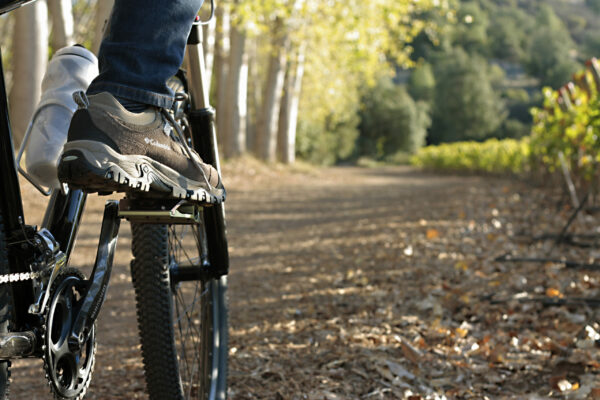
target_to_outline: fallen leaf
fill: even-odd
[[[432,228],[427,230],[426,235],[427,239],[432,240],[430,239],[435,239],[439,238],[440,234],[438,230]]]
[[[564,296],[558,289],[552,288],[548,288],[546,291],[546,296],[550,297],[554,297],[563,298]]]

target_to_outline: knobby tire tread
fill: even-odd
[[[167,345],[173,342],[174,329],[170,319],[172,306],[169,281],[168,262],[167,227],[163,225],[145,225],[132,224],[132,250],[134,258],[131,264],[131,272],[136,298],[138,322],[147,387],[151,399],[181,399],[178,370],[164,367],[168,365],[177,365],[177,355],[173,346]]]

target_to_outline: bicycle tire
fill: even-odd
[[[0,333],[4,333],[8,332],[10,322],[12,315],[12,289],[10,284],[0,284]],[[6,274],[10,273],[8,256],[2,212],[0,212],[0,274]],[[10,378],[10,361],[0,361],[0,400],[8,399],[8,397]]]
[[[180,264],[192,261],[189,252],[197,252],[196,261],[206,259],[206,248],[201,242],[204,232],[203,225],[162,225],[132,224],[132,251],[134,258],[131,263],[131,273],[135,291],[139,333],[141,342],[147,390],[151,399],[219,400],[227,398],[227,361],[228,347],[226,287],[228,282],[225,277],[218,280],[182,282],[174,286],[171,281],[170,269]],[[190,246],[190,240],[181,233],[197,231]],[[183,323],[189,325],[182,330]]]

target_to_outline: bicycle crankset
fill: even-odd
[[[50,389],[55,399],[62,400],[77,400],[82,399],[90,383],[95,361],[96,344],[95,339],[95,325],[92,329],[85,344],[80,347],[69,346],[69,338],[78,311],[81,307],[86,290],[86,284],[83,276],[76,268],[65,268],[56,279],[51,288],[50,298],[45,314],[45,328],[42,333],[43,355],[44,366]]]

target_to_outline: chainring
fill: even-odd
[[[83,398],[90,384],[95,362],[96,343],[94,326],[88,340],[80,352],[73,352],[68,345],[68,339],[78,310],[81,306],[86,288],[85,276],[76,268],[64,268],[52,285],[50,297],[44,316],[45,322],[42,334],[44,368],[51,392],[56,400],[79,400]]]

